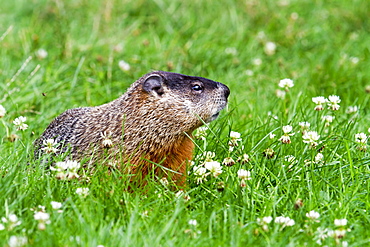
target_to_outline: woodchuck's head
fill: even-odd
[[[227,104],[227,99],[230,93],[229,88],[223,84],[205,78],[161,71],[158,71],[147,74],[138,80],[134,92],[141,91],[141,112],[143,117],[147,119],[151,119],[150,125],[160,124],[161,126],[166,125],[169,132],[185,132],[190,133],[197,128],[201,126],[204,122],[208,123],[214,120],[218,117],[219,113]]]

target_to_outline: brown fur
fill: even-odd
[[[169,176],[179,184],[183,184],[185,180],[186,166],[188,161],[192,159],[194,145],[189,137],[195,129],[207,122],[214,120],[218,114],[226,105],[229,89],[223,84],[199,77],[195,77],[167,72],[158,71],[147,74],[131,85],[127,92],[119,98],[109,103],[100,106],[71,109],[63,113],[54,120],[35,143],[37,148],[35,154],[40,157],[43,153],[44,141],[48,139],[53,139],[59,143],[57,155],[63,153],[71,149],[67,159],[81,160],[88,157],[91,163],[96,163],[108,155],[110,159],[120,163],[120,167],[142,179],[154,170],[156,176]],[[102,142],[105,138],[111,140],[114,145],[110,147],[103,147]],[[197,86],[201,86],[203,90],[199,90]]]

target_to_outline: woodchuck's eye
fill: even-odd
[[[197,84],[196,84],[192,86],[192,90],[199,92],[200,92],[204,89],[203,88],[201,85]]]

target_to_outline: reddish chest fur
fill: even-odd
[[[160,149],[152,153],[148,154],[144,154],[133,157],[133,159],[129,163],[134,164],[132,172],[138,180],[143,180],[148,174],[152,174],[154,172],[155,176],[168,178],[170,181],[174,181],[177,185],[181,186],[185,184],[186,180],[186,169],[189,162],[192,158],[194,146],[193,142],[185,135],[184,138],[170,145],[164,146]]]

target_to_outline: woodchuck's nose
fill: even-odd
[[[226,99],[227,99],[230,93],[230,92],[229,88],[225,85],[220,83],[220,84],[224,91],[224,95]]]

